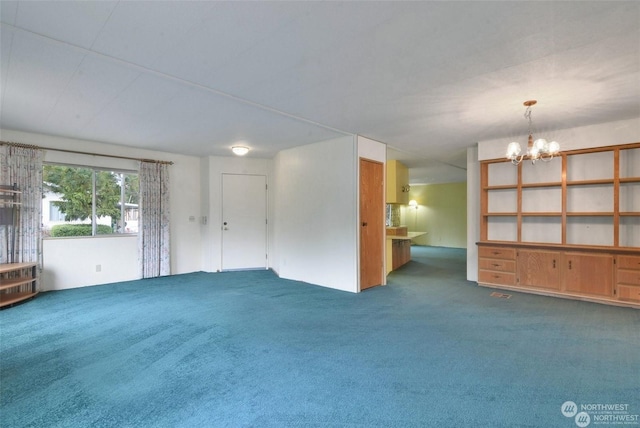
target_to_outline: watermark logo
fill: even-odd
[[[566,401],[566,402],[562,404],[561,408],[562,414],[566,417],[574,417],[578,412],[576,403],[572,401]]]
[[[560,408],[561,412],[564,417],[573,419],[577,427],[584,428],[590,425],[612,425],[635,426],[640,426],[640,415],[633,413],[630,405],[621,403],[610,404],[600,403],[577,404],[573,401],[565,401]]]
[[[591,422],[591,419],[588,413],[584,412],[579,412],[575,417],[575,422],[578,427],[583,428],[587,427]]]

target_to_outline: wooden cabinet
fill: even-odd
[[[564,257],[565,269],[565,292],[572,293],[613,298],[613,256],[609,254],[593,254],[585,253],[567,252]]]
[[[617,295],[619,300],[637,303],[640,303],[640,256],[619,256],[617,260],[616,279],[616,287]]]
[[[495,247],[481,247],[479,250],[479,282],[488,284],[505,285],[515,285],[516,281],[515,277],[516,267],[515,257],[516,253],[514,249]]]
[[[531,292],[635,306],[640,302],[640,270],[635,264],[640,255],[640,143],[577,150],[564,152],[549,162],[523,162],[516,166],[502,159],[481,161],[481,206],[478,283],[482,285],[513,287]],[[514,283],[507,274],[511,274],[511,264],[503,264],[510,270],[505,273],[482,249],[515,251]]]
[[[387,274],[409,262],[411,259],[411,240],[407,238],[401,238],[393,239],[387,238],[386,261],[386,268]]]
[[[37,272],[36,263],[11,263],[7,264],[0,264],[0,307],[6,306],[34,297],[37,293]]]
[[[543,289],[556,290],[560,290],[560,273],[561,253],[556,251],[534,250],[518,250],[517,255],[518,264],[517,275],[517,285],[525,287],[534,287]]]
[[[396,160],[388,160],[386,164],[386,202],[389,204],[402,204],[407,205],[409,201],[409,172],[407,166]]]
[[[573,247],[569,250],[560,245],[553,248],[536,248],[528,244],[505,244],[501,246],[490,244],[479,243],[478,285],[517,290],[539,294],[566,297],[603,303],[631,306],[640,308],[640,256],[632,256],[618,253],[626,250],[613,250],[609,252],[598,249],[585,248],[581,249]],[[510,281],[511,272],[515,272],[514,281]],[[513,261],[508,257],[514,253]]]
[[[407,263],[411,260],[410,248],[411,248],[411,239],[403,239],[401,240],[393,240],[392,247],[392,269],[394,270],[402,266]]]

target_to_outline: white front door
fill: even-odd
[[[222,270],[267,268],[267,188],[266,175],[222,174]]]

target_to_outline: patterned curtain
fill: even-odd
[[[2,245],[0,249],[0,263],[13,263],[37,262],[42,267],[42,232],[41,226],[43,151],[39,149],[10,144],[1,144],[0,149],[0,185],[10,186],[15,184],[20,192],[18,210],[18,222],[16,230],[15,245],[10,245],[11,235],[9,226],[0,226],[0,241]],[[13,246],[13,254],[10,253]]]
[[[139,253],[142,278],[149,278],[170,275],[170,233],[169,210],[169,177],[167,164],[151,162],[141,162],[139,171],[140,199],[139,212],[140,216],[139,229]]]

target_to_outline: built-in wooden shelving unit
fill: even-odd
[[[640,266],[640,236],[640,143],[578,150],[565,152],[548,162],[538,161],[534,164],[526,160],[516,166],[509,161],[500,159],[481,162],[481,215],[479,251],[479,284],[609,303],[640,307]]]

